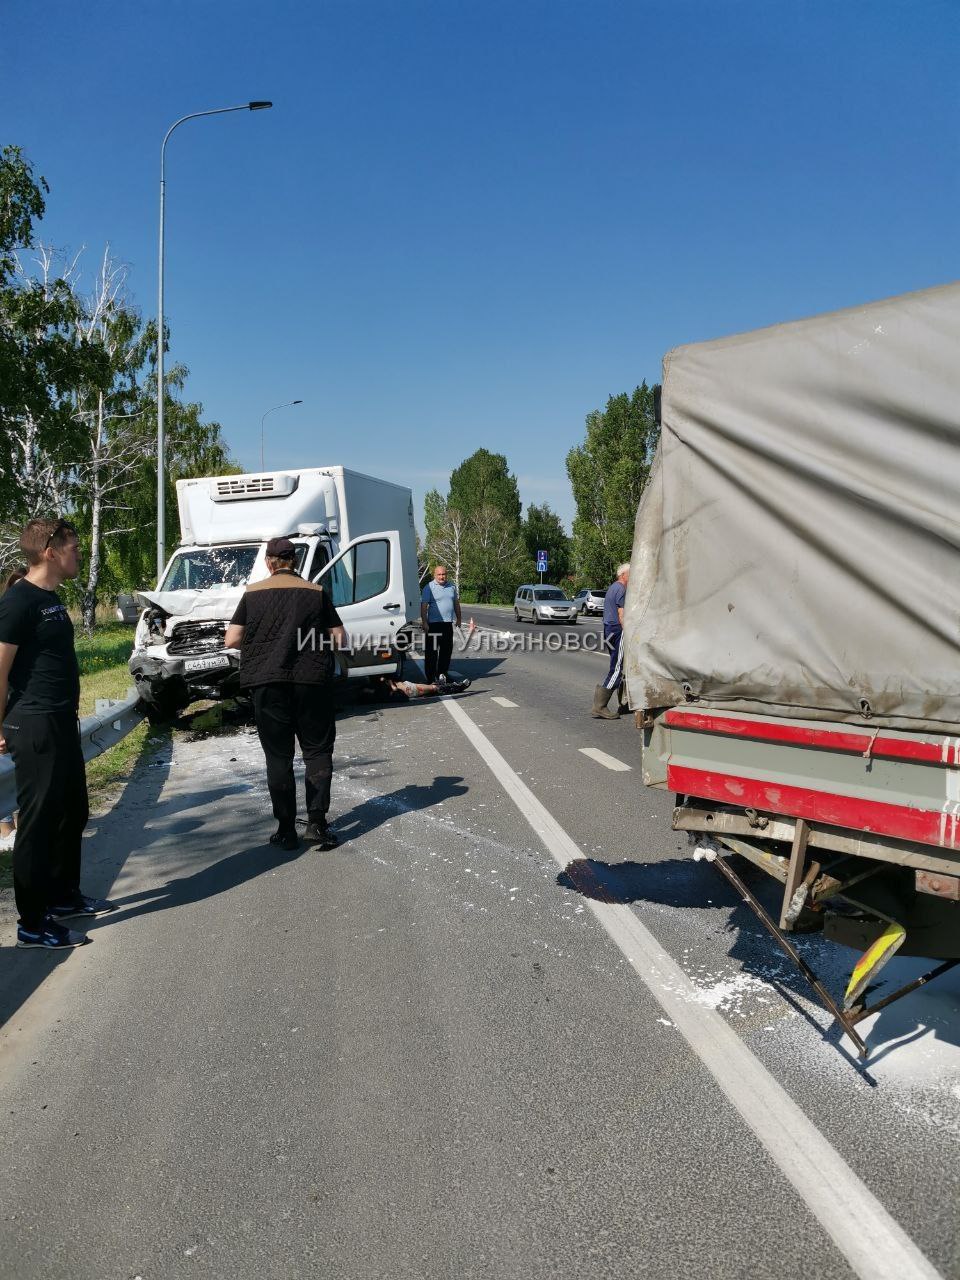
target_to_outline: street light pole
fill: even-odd
[[[281,408],[304,403],[301,399],[295,399],[267,410],[261,417],[261,446],[260,453],[261,471],[264,471],[264,422],[267,415]]]
[[[164,375],[164,245],[165,211],[165,149],[170,136],[178,126],[188,120],[205,116],[248,110],[252,111],[271,108],[273,104],[269,101],[252,101],[236,106],[192,113],[177,120],[168,130],[164,137],[161,149],[159,238],[157,364],[157,395],[158,399],[157,436],[157,580],[159,584],[166,560],[165,545],[165,494]]]

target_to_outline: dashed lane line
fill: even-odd
[[[820,1223],[861,1280],[943,1280],[936,1269],[793,1099],[764,1067],[718,1012],[699,1003],[697,988],[628,905],[602,903],[588,898],[585,903],[715,1080],[722,1091]],[[584,857],[583,852],[520,778],[455,699],[443,699],[445,707],[561,868]]]
[[[491,696],[491,701],[505,708],[515,708],[519,705],[503,696]]]
[[[585,755],[612,771],[631,771],[631,766],[604,752],[596,748],[587,747],[585,748],[579,748],[580,753]]]

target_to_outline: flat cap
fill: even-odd
[[[290,539],[285,536],[271,538],[267,543],[265,554],[269,557],[275,557],[280,558],[293,557],[295,553],[294,545]]]

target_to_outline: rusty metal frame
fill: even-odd
[[[829,1012],[854,1044],[861,1060],[867,1057],[868,1051],[866,1044],[854,1028],[856,1020],[844,1013],[817,976],[759,902],[722,856],[714,854],[710,859],[755,914],[774,939],[794,963],[813,989],[824,1008]]]
[[[820,863],[812,861],[808,872],[806,862],[807,847],[810,831],[810,827],[806,820],[801,818],[796,820],[783,897],[779,924],[780,930],[792,930],[801,910],[812,883],[820,869]]]
[[[837,853],[938,873],[960,875],[960,854],[950,850],[920,852],[915,845],[840,827],[830,827],[808,823],[807,848],[829,849]],[[742,811],[730,811],[716,806],[704,807],[687,804],[675,807],[672,825],[675,830],[700,831],[718,836],[722,834],[768,839],[792,845],[798,820],[773,814],[757,814],[751,819]]]

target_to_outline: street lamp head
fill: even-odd
[[[274,104],[270,101],[251,101],[248,105],[249,110],[253,111],[271,108]]]

